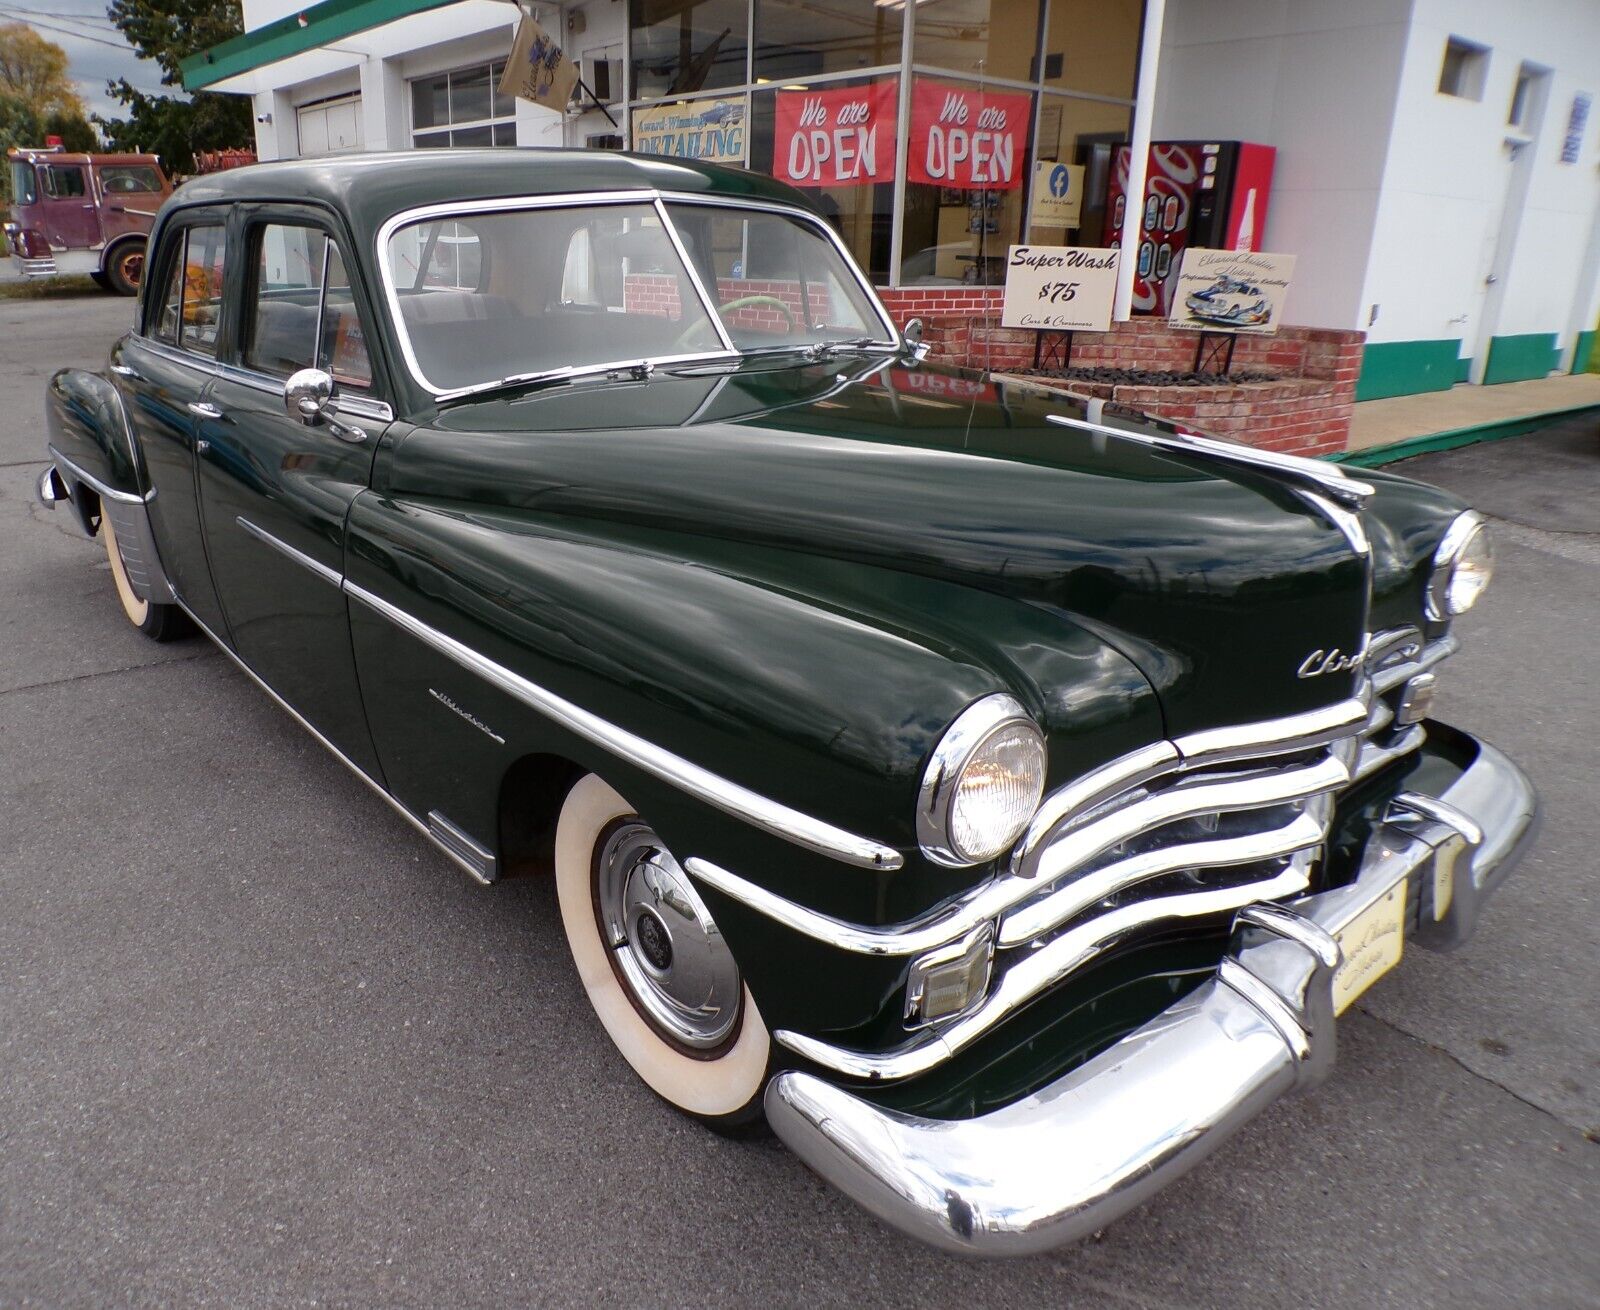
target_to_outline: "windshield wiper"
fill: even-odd
[[[640,359],[589,366],[565,366],[560,368],[507,376],[498,380],[481,383],[443,393],[436,397],[436,403],[446,404],[483,397],[492,393],[531,390],[546,386],[563,385],[580,379],[595,378],[605,380],[649,380],[657,367],[653,360]]]
[[[763,356],[784,353],[800,353],[808,355],[814,362],[822,360],[842,349],[871,349],[885,351],[899,350],[899,344],[872,337],[856,337],[858,338],[779,344],[743,348],[742,353],[748,356]]]

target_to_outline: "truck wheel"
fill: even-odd
[[[143,239],[135,239],[116,244],[108,253],[103,271],[109,288],[117,294],[129,296],[137,295],[143,275],[146,245]]]
[[[104,540],[119,601],[129,621],[148,637],[159,642],[170,641],[185,635],[191,630],[187,617],[177,605],[156,603],[138,597],[130,584],[110,516],[102,512],[100,533]]]
[[[581,980],[599,1020],[623,1057],[652,1090],[681,1112],[722,1133],[740,1134],[762,1124],[761,1099],[771,1063],[771,1039],[732,955],[700,897],[665,846],[633,807],[595,774],[582,777],[565,799],[557,824],[554,868],[563,926]]]

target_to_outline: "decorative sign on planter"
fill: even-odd
[[[1169,322],[1172,327],[1210,332],[1270,335],[1277,331],[1295,262],[1294,255],[1192,248],[1185,251],[1173,296]]]
[[[953,189],[1005,191],[1020,188],[1027,165],[1027,147],[1032,98],[1028,93],[1010,93],[917,77],[913,83],[908,168],[909,180]]]
[[[658,106],[635,111],[632,117],[633,148],[640,152],[715,163],[743,163],[746,152],[746,110],[743,95]]]
[[[898,78],[888,78],[857,87],[777,92],[776,97],[776,123],[772,172],[777,178],[796,186],[833,187],[893,182],[895,161]]]
[[[1081,225],[1085,170],[1084,166],[1050,161],[1039,161],[1035,166],[1031,206],[1031,218],[1035,226],[1074,229]]]
[[[1109,331],[1120,253],[1119,249],[1015,245],[1009,247],[1001,319],[1002,326],[1027,328],[1055,332],[1087,331],[1102,332]]]

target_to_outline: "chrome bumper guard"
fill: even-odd
[[[1438,796],[1403,792],[1370,838],[1357,880],[1347,886],[1283,905],[1255,904],[1238,912],[1232,946],[1214,978],[1091,1061],[1022,1100],[973,1120],[931,1120],[883,1108],[807,1072],[785,1072],[771,1079],[763,1102],[777,1135],[815,1171],[886,1222],[938,1247],[974,1255],[1029,1255],[1086,1237],[1139,1204],[1199,1162],[1279,1096],[1316,1085],[1328,1074],[1336,1054],[1334,981],[1341,959],[1336,934],[1399,885],[1405,885],[1415,944],[1449,950],[1470,937],[1483,902],[1514,867],[1537,827],[1537,801],[1531,783],[1501,752],[1479,741],[1475,761]]]

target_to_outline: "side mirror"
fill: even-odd
[[[914,358],[919,361],[925,357],[931,347],[923,341],[924,331],[924,323],[920,317],[914,317],[906,322],[902,330],[903,340],[910,349]]]
[[[356,424],[341,423],[334,418],[333,377],[327,372],[313,367],[294,372],[285,383],[285,407],[289,416],[308,426],[325,424],[333,437],[355,444],[367,441],[367,431]]]
[[[291,375],[285,385],[285,407],[289,416],[308,426],[326,421],[331,417],[332,407],[333,379],[329,373],[318,369],[309,368],[299,370]]]

